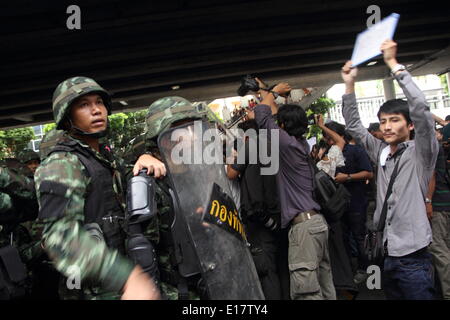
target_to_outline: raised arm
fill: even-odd
[[[426,101],[424,94],[413,81],[409,72],[405,70],[400,70],[395,73],[395,77],[403,91],[407,99],[410,113],[410,117],[414,125],[415,135],[415,145],[416,155],[424,167],[429,169],[434,168],[438,152],[438,144],[434,130],[434,120]],[[396,57],[397,51],[397,44],[391,40],[387,40],[382,43],[381,49],[383,53],[383,57],[386,64],[392,71],[398,64]]]
[[[348,132],[350,133],[353,138],[365,148],[372,161],[376,163],[379,150],[382,146],[382,142],[371,135],[363,125],[360,119],[357,104],[354,87],[357,74],[357,68],[351,68],[352,62],[348,60],[341,70],[341,75],[345,85],[345,93],[342,98],[342,110]]]
[[[433,116],[434,121],[442,126],[444,126],[448,124],[450,122],[443,120],[445,119],[443,119],[432,113],[432,118]]]
[[[342,151],[345,145],[345,139],[334,131],[325,126],[324,123],[323,116],[319,114],[320,115],[315,115],[315,119],[317,124],[324,133],[326,135],[332,138],[340,149]]]
[[[273,94],[269,92],[264,98],[260,104],[256,106],[254,110],[255,114],[255,119],[260,129],[267,129],[268,138],[271,139],[271,130],[278,130],[279,134],[279,138],[280,146],[288,145],[292,138],[283,130],[279,130],[280,128],[277,124],[273,118],[273,111],[270,106],[276,105],[274,102],[275,99]],[[285,94],[291,90],[289,84],[285,83],[281,83],[274,87],[272,91],[281,95]]]

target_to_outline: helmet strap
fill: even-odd
[[[70,118],[68,118],[68,119],[70,123],[70,130],[71,130],[78,135],[85,137],[97,139],[105,137],[108,134],[109,130],[109,123],[107,119],[107,128],[104,130],[98,132],[92,133],[90,133],[86,132],[75,126],[74,125]]]

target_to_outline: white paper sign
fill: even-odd
[[[358,66],[360,64],[369,60],[382,53],[380,49],[383,42],[388,39],[393,39],[393,37],[400,15],[393,12],[392,14],[372,26],[363,32],[359,33],[357,37],[351,59],[353,64],[352,67]]]

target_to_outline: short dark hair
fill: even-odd
[[[348,130],[345,130],[345,133],[344,138],[346,142],[347,143],[351,143],[349,142],[353,140],[353,136],[350,134]]]
[[[293,104],[284,104],[278,109],[277,118],[279,126],[284,125],[284,130],[291,136],[298,138],[300,138],[306,133],[308,125],[308,120],[305,112],[301,106]]]
[[[377,122],[373,122],[375,123],[370,123],[368,129],[369,133],[370,132],[380,131],[380,124]]]
[[[325,126],[329,129],[335,132],[339,135],[343,137],[345,136],[345,126],[339,123],[334,121],[331,121],[325,124]]]
[[[445,117],[445,121],[450,121],[450,115],[448,115]]]
[[[382,104],[377,114],[377,116],[380,120],[380,117],[381,113],[390,114],[399,114],[403,115],[406,120],[408,124],[412,123],[410,116],[408,103],[406,100],[400,99],[394,99],[386,101],[383,105]]]

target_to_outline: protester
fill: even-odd
[[[351,61],[347,62],[342,69],[341,75],[346,87],[343,97],[343,113],[348,130],[367,151],[372,160],[378,164],[377,185],[377,206],[373,223],[378,224],[383,206],[386,199],[387,215],[383,241],[386,253],[384,264],[384,291],[388,299],[434,299],[433,268],[430,255],[427,248],[432,239],[431,228],[426,215],[425,199],[428,186],[435,164],[438,152],[438,144],[435,137],[433,120],[424,95],[415,84],[404,66],[396,61],[397,45],[393,40],[386,40],[381,47],[384,60],[405,94],[407,101],[396,99],[385,102],[380,108],[378,115],[380,122],[380,128],[383,133],[384,141],[377,140],[364,128],[359,117],[355,94],[355,81],[357,74],[357,68],[351,68]],[[390,178],[398,161],[398,172],[390,197],[385,199]],[[411,141],[413,129],[416,137]]]
[[[450,178],[448,173],[446,156],[442,147],[440,145],[438,157],[434,173],[430,182],[429,191],[426,199],[425,199],[428,217],[431,221],[433,240],[429,248],[439,280],[443,299],[450,300]]]

